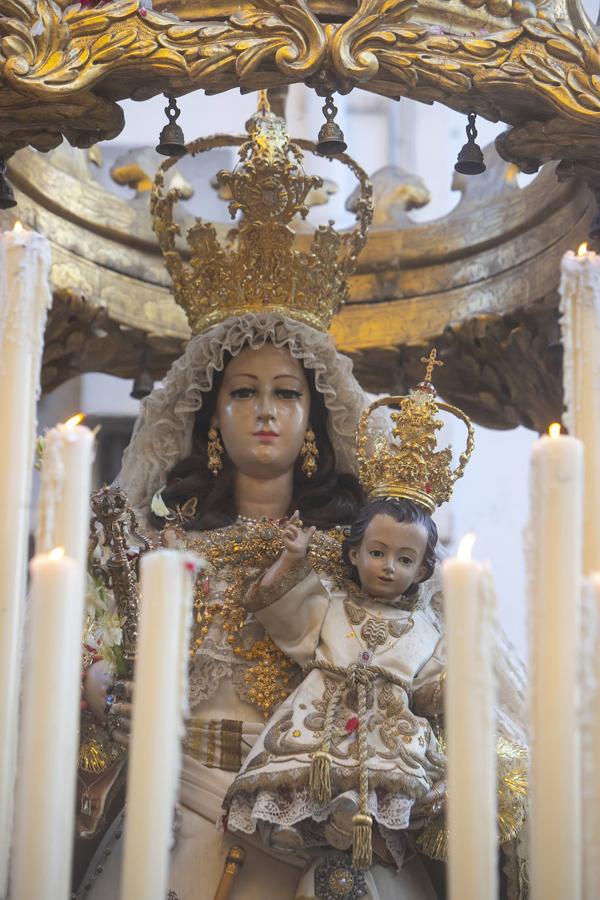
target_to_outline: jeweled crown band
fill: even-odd
[[[416,489],[407,484],[386,484],[384,483],[375,487],[369,494],[370,499],[384,498],[397,499],[407,499],[419,504],[424,507],[431,513],[435,512],[436,504],[427,492]]]

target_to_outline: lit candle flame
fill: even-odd
[[[64,423],[64,427],[70,430],[73,429],[81,423],[85,418],[85,414],[79,413],[72,417]]]
[[[580,257],[585,256],[587,252],[588,246],[587,242],[584,242],[579,245],[577,252],[577,256]]]
[[[24,229],[22,224],[18,219],[14,224],[13,228],[13,232],[18,233],[20,233],[24,231]]]
[[[64,548],[59,546],[55,548],[49,552],[48,557],[53,560],[59,560],[63,558],[65,554]]]
[[[471,532],[463,536],[459,544],[457,554],[458,559],[465,561],[471,561],[472,549],[476,540],[476,535]]]
[[[551,439],[556,439],[561,436],[561,427],[560,423],[553,423],[549,426],[548,433]]]

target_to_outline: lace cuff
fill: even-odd
[[[273,604],[299,584],[312,572],[312,568],[305,557],[293,562],[287,572],[273,584],[266,586],[262,585],[262,577],[253,583],[242,605],[249,611],[257,612]]]

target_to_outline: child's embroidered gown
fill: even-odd
[[[349,580],[341,588],[328,591],[308,564],[302,560],[276,585],[266,588],[257,583],[246,602],[281,649],[308,671],[302,682],[272,716],[226,796],[228,829],[252,834],[257,829],[266,845],[293,848],[328,844],[345,850],[352,842],[352,818],[359,809],[360,761],[363,756],[363,785],[368,788],[368,809],[398,864],[402,862],[405,841],[399,831],[408,828],[411,806],[443,776],[443,760],[429,722],[422,716],[439,714],[443,662],[439,628],[435,628],[433,611],[412,598],[400,597],[394,606],[371,598]],[[329,756],[330,798],[310,786],[313,755]],[[361,728],[366,752],[361,753]]]

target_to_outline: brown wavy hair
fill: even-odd
[[[422,564],[426,569],[427,574],[422,581],[413,583],[404,594],[411,595],[417,591],[420,583],[429,579],[433,573],[437,559],[436,552],[438,537],[437,527],[430,514],[422,506],[409,500],[389,498],[380,498],[372,501],[362,508],[351,525],[349,534],[345,539],[342,545],[342,558],[350,579],[360,585],[360,581],[357,569],[351,561],[349,555],[351,550],[359,547],[369,524],[376,515],[386,515],[398,522],[421,524],[425,529],[427,536],[427,543]]]
[[[193,429],[191,454],[176,464],[168,475],[166,488],[161,493],[166,506],[173,510],[195,497],[197,501],[197,512],[193,519],[186,520],[184,527],[188,530],[206,530],[224,527],[233,523],[237,516],[233,493],[234,468],[226,450],[223,454],[223,467],[216,477],[208,470],[208,430],[216,409],[217,398],[223,379],[223,371],[214,373],[212,389],[204,395],[202,407],[197,412]],[[304,523],[323,529],[351,523],[364,502],[364,495],[357,478],[353,474],[336,472],[335,452],[327,430],[328,412],[322,394],[317,390],[313,370],[305,369],[310,395],[310,420],[319,453],[317,470],[309,480],[302,470],[302,458],[297,458],[294,469],[293,492],[290,513],[298,509]],[[152,523],[159,529],[164,525],[164,520],[151,514]],[[232,356],[227,354],[224,369]]]

